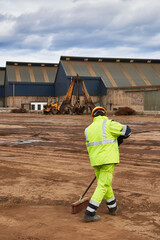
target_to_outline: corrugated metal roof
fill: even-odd
[[[8,81],[13,82],[18,82],[16,77],[16,73],[15,68],[11,67],[7,67],[6,70]]]
[[[25,81],[26,82],[30,82],[30,78],[29,69],[25,67],[20,67],[19,69],[20,79],[21,77],[21,82]]]
[[[104,58],[106,59],[95,58],[91,58],[69,57],[61,57],[61,63],[67,76],[76,76],[77,74],[82,77],[101,77],[106,87],[110,88],[115,87],[124,87],[145,86],[160,86],[160,60],[133,59],[112,59]]]
[[[133,81],[133,82],[135,85],[136,86],[142,86],[146,85],[143,79],[142,78],[135,69],[134,65],[129,63],[121,63],[121,65]]]
[[[131,86],[131,84],[123,72],[120,66],[120,64],[112,63],[105,63],[105,66],[108,70],[110,74],[114,80],[117,86],[120,87],[124,87]]]
[[[54,83],[58,67],[58,64],[47,64],[33,63],[35,64],[29,63],[19,63],[7,62],[6,66],[6,70],[7,76],[9,82],[34,83]]]
[[[107,75],[103,67],[104,65],[103,66],[98,63],[97,64],[93,62],[87,65],[90,65],[90,67],[95,74],[96,77],[99,76],[101,77],[105,85],[105,86],[112,87],[112,84],[109,78],[110,76]]]
[[[43,68],[37,67],[33,67],[32,70],[33,70],[33,74],[35,78],[35,82],[45,82],[44,74],[42,73],[44,73],[42,69]]]
[[[149,68],[147,64],[139,64],[138,66],[140,70],[148,80],[149,81],[151,85],[156,85],[160,84],[160,78],[154,69],[155,68],[150,67]]]

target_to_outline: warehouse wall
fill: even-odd
[[[0,86],[0,97],[3,98],[4,98],[5,94],[4,93],[4,86]]]
[[[136,111],[143,111],[148,110],[152,111],[156,110],[160,110],[159,99],[160,94],[160,90],[158,91],[153,88],[148,89],[142,88],[144,89],[108,89],[107,91],[107,95],[97,96],[91,96],[92,101],[93,101],[96,106],[100,105],[105,107],[108,111],[112,111],[119,108],[128,106],[129,107],[130,107]],[[23,104],[27,104],[31,102],[46,102],[48,99],[48,97],[44,97],[40,96],[36,97],[32,96],[8,96],[10,97],[6,97],[5,106],[8,107],[15,107],[20,108]],[[65,96],[65,95],[58,97],[58,102],[61,104]],[[84,100],[83,96],[80,96],[80,102],[83,106]],[[75,102],[75,95],[73,95],[72,100],[72,104],[76,103]],[[154,103],[156,102],[157,104]]]
[[[148,91],[144,92],[144,110],[160,111],[160,89],[158,90],[159,89],[155,89]]]
[[[81,77],[82,80],[83,78],[86,87],[89,94],[90,95],[95,96],[106,95],[107,90],[102,80],[101,79],[101,78],[96,77],[92,78],[94,77],[87,78],[89,77]],[[79,89],[79,94],[82,95],[83,95],[82,89],[80,84]],[[76,91],[73,92],[76,94]]]
[[[58,96],[62,96],[66,94],[70,84],[70,81],[68,80],[61,63],[60,63],[58,68],[55,84],[55,95]]]
[[[39,96],[55,96],[55,91],[54,84],[38,83],[30,84],[32,83],[8,83],[8,81],[5,85],[5,96]]]
[[[48,98],[49,97],[43,97],[41,96],[42,97],[27,96],[29,97],[25,96],[8,96],[10,97],[6,97],[5,100],[5,107],[21,108],[23,104],[25,105],[26,103],[26,105],[31,103],[32,102],[47,102]]]
[[[4,83],[5,73],[5,68],[1,68],[0,66],[0,107],[4,107],[5,103],[4,105],[5,101],[5,97],[4,99],[5,95]]]
[[[129,89],[108,89],[107,91],[107,95],[95,96],[91,96],[91,98],[95,106],[100,106],[99,105],[104,107],[108,110],[106,111],[113,111],[113,109],[117,109],[120,107],[125,107],[127,106],[132,108],[137,111],[143,111],[144,109],[144,92],[138,91],[139,92],[133,91],[129,91]],[[64,96],[59,96],[58,100],[60,104],[61,104],[64,98]],[[84,100],[83,96],[80,96],[80,102],[82,106],[84,104]],[[75,95],[73,95],[72,102],[73,105],[75,102]]]
[[[4,107],[5,105],[5,100],[4,95],[5,97],[4,90],[4,86],[0,86],[0,107]]]
[[[40,102],[47,101],[48,97],[54,97],[55,92],[54,85],[55,84],[36,83],[33,84],[29,83],[10,83],[6,82],[5,89],[5,107],[10,107],[21,108],[21,104],[30,104],[31,101],[35,101]]]
[[[133,108],[131,109],[142,111],[144,108],[144,93],[143,91],[139,91],[126,89],[108,89],[108,94],[106,97],[106,105],[108,110],[111,111],[115,109],[117,109],[121,107],[125,107],[127,106]]]
[[[110,89],[107,90],[107,94],[106,99],[104,102],[106,101],[105,105],[107,106],[107,109],[111,111],[116,108],[125,107],[127,106],[130,107],[136,111],[153,110],[155,110],[153,105],[154,105],[154,99],[155,94],[152,93],[152,100],[153,104],[150,103],[150,101],[149,99],[148,101],[149,92],[152,92],[158,88],[152,87],[146,87],[148,88],[142,87],[144,88],[136,88]],[[157,93],[157,100],[159,95]],[[146,97],[147,100],[145,100],[145,95]],[[157,106],[159,106],[158,103]],[[145,94],[148,93],[147,95]]]

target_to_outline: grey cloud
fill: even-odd
[[[46,51],[58,52],[72,52],[72,49],[79,49],[79,53],[82,50],[88,52],[89,50],[95,53],[97,49],[106,49],[102,51],[106,53],[111,49],[124,49],[129,52],[130,51],[136,55],[137,55],[139,50],[143,53],[149,52],[157,53],[159,45],[159,23],[160,25],[159,15],[160,1],[150,0],[143,1],[141,0],[135,2],[135,0],[94,0],[90,1],[78,0],[68,0],[66,1],[60,0],[57,8],[56,5],[56,1],[52,1],[46,0],[45,5],[43,1],[39,1],[39,5],[37,5],[38,1],[33,1],[33,7],[30,11],[20,11],[18,15],[15,15],[11,12],[3,14],[0,9],[0,22],[8,22],[12,28],[7,31],[10,32],[9,38],[3,29],[4,35],[2,39],[0,35],[0,49],[6,49],[10,48],[17,49],[40,52],[41,50],[46,49]],[[119,53],[124,52],[120,50]]]

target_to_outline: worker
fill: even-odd
[[[93,122],[85,129],[86,143],[88,153],[91,165],[94,169],[97,181],[97,186],[90,200],[85,212],[84,220],[88,222],[98,221],[101,217],[98,215],[96,215],[96,211],[101,203],[103,199],[105,199],[110,215],[116,215],[118,208],[115,197],[113,192],[112,185],[113,174],[115,165],[119,163],[119,150],[118,146],[122,143],[124,138],[128,138],[131,133],[131,128],[127,125],[123,125],[115,121],[108,119],[106,109],[100,106],[94,108],[92,112],[92,116]]]

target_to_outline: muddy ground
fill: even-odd
[[[160,239],[160,129],[160,117],[156,116],[108,116],[111,118],[125,124],[129,124],[132,129],[132,135],[120,147],[120,153],[121,163],[116,166],[114,174],[113,187],[119,208],[118,216],[109,216],[104,200],[98,210],[101,220],[94,223],[87,223],[83,222],[84,210],[77,214],[71,214],[71,203],[78,200],[80,196],[94,177],[94,171],[90,165],[85,144],[84,129],[91,123],[91,119],[89,115],[80,116],[52,115],[46,116],[39,114],[26,114],[0,113],[0,172],[0,240],[68,240],[72,239],[77,240],[103,240],[108,239],[113,240],[117,239],[132,240],[155,240]],[[96,185],[96,181],[92,186],[87,194],[89,198],[92,194]]]

